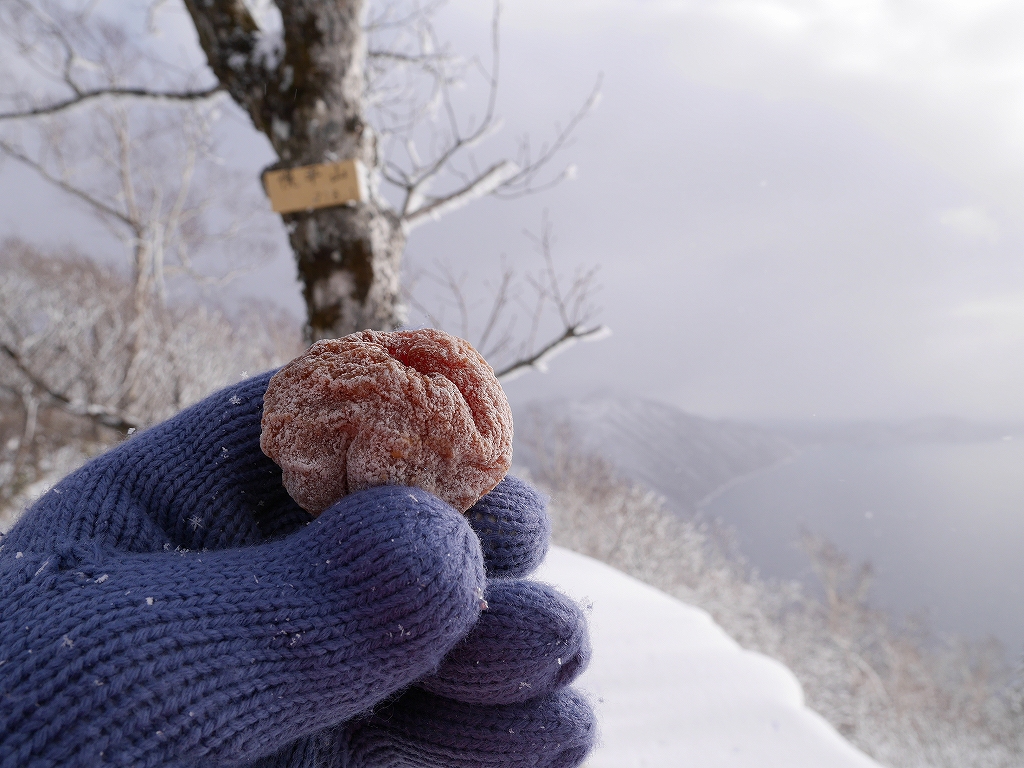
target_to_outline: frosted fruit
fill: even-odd
[[[348,493],[385,484],[416,486],[430,491],[463,513],[503,478],[511,465],[513,428],[510,406],[492,369],[468,342],[436,329],[389,332],[362,331],[341,338],[319,341],[273,376],[264,397],[261,449],[282,468],[285,488],[299,505],[316,516]]]

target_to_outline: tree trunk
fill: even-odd
[[[368,169],[377,166],[377,149],[375,135],[364,119],[363,96],[366,43],[362,25],[364,0],[276,0],[283,22],[283,37],[268,25],[262,30],[241,0],[185,0],[212,70],[234,100],[248,112],[256,128],[268,136],[280,160],[270,169],[285,168],[349,159],[361,160]],[[297,264],[307,308],[306,341],[343,335],[366,328],[389,331],[404,322],[404,310],[400,298],[400,265],[406,235],[396,214],[373,199],[364,202],[282,215]]]
[[[406,238],[395,215],[368,203],[358,205],[322,209],[285,215],[291,246],[295,253],[307,308],[306,342],[343,335],[362,329],[390,330],[404,323],[404,309],[400,300],[400,264]]]

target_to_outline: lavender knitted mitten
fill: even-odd
[[[385,766],[577,766],[593,741],[593,716],[585,702],[565,687],[585,664],[589,653],[584,622],[574,605],[549,588],[519,579],[539,563],[546,546],[547,524],[540,498],[527,485],[509,477],[465,516],[419,488],[376,488],[346,497],[314,521],[286,495],[278,469],[258,448],[262,399],[270,372],[228,388],[113,449],[63,480],[33,506],[0,543],[0,766]]]

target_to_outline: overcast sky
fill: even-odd
[[[413,232],[407,256],[413,268],[441,258],[476,275],[495,275],[500,253],[527,269],[537,267],[522,229],[536,229],[546,208],[557,236],[555,255],[568,274],[578,264],[600,264],[600,319],[614,329],[611,339],[570,349],[545,375],[528,375],[507,385],[513,401],[607,388],[654,397],[704,415],[770,418],[882,418],[945,414],[977,418],[1024,419],[1024,51],[1024,5],[1004,1],[740,0],[638,2],[634,0],[515,0],[504,9],[501,111],[507,125],[491,146],[512,151],[522,130],[541,141],[585,99],[599,72],[604,74],[602,103],[581,127],[563,161],[578,165],[578,177],[551,192],[513,203],[485,200]],[[36,240],[98,237],[95,231],[78,232],[59,200],[7,164],[0,229]],[[462,0],[443,14],[439,31],[466,49],[485,49],[490,3]],[[301,306],[289,255],[282,247],[278,262],[240,282],[235,291],[264,292],[297,309]],[[264,143],[237,120],[237,161],[256,172],[270,160]]]

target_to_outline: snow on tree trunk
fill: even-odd
[[[340,336],[362,329],[392,330],[404,322],[404,309],[400,300],[400,263],[405,244],[405,236],[395,214],[369,204],[328,208],[285,215],[302,282],[307,311],[306,337],[308,342]]]
[[[348,159],[360,160],[368,169],[377,166],[377,141],[365,118],[363,99],[366,41],[363,26],[364,0],[277,0],[276,4],[246,4],[239,0],[185,0],[212,70],[225,89],[269,139],[280,159],[270,169],[289,168]],[[405,320],[399,286],[400,264],[406,237],[397,215],[372,200],[282,215],[295,256],[307,307],[306,341],[342,335],[364,328],[391,330]]]

